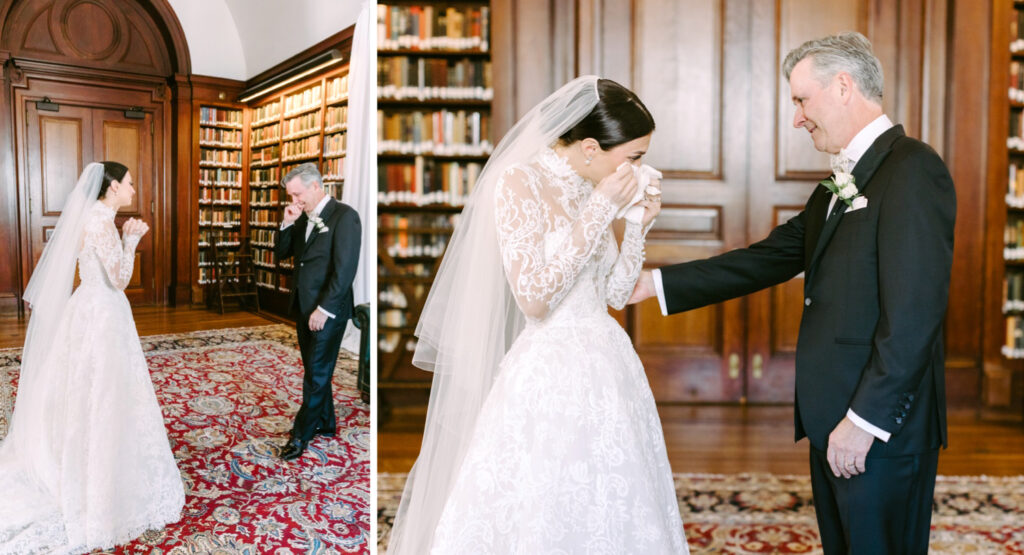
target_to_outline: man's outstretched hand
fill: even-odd
[[[643,270],[640,274],[632,294],[627,303],[628,304],[634,304],[640,302],[656,295],[656,290],[651,270]]]

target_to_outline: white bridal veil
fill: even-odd
[[[96,202],[103,181],[104,167],[102,163],[91,163],[84,169],[76,185],[66,199],[61,215],[25,290],[24,299],[32,306],[22,356],[17,397],[7,436],[0,445],[0,472],[15,459],[22,461],[41,461],[53,458],[32,456],[31,450],[47,449],[38,439],[44,436],[32,427],[42,422],[59,420],[37,418],[32,412],[38,410],[57,410],[58,407],[46,407],[44,395],[50,381],[47,370],[60,371],[64,369],[50,369],[45,366],[45,360],[51,346],[50,342],[55,333],[72,291],[78,255],[81,249],[84,229],[91,208]],[[33,474],[44,483],[52,483],[53,477],[45,466],[34,465],[22,470]]]
[[[419,340],[413,361],[416,366],[434,372],[424,435],[419,457],[408,477],[389,543],[389,554],[422,554],[428,551],[438,521],[466,451],[478,414],[498,373],[499,362],[526,322],[506,282],[498,245],[494,203],[495,186],[505,171],[516,164],[529,162],[542,149],[551,145],[592,111],[599,101],[596,76],[582,76],[563,86],[527,113],[503,138],[485,166],[463,210],[415,330]]]

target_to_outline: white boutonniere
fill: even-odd
[[[317,216],[309,216],[309,220],[313,223],[315,228],[317,229],[319,233],[324,233],[330,230],[327,225],[326,226],[321,218]]]
[[[861,195],[855,183],[855,179],[852,173],[837,171],[831,179],[819,182],[835,195],[836,195],[850,208],[855,210],[863,207],[867,205],[867,199]]]

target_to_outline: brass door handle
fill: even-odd
[[[730,379],[738,379],[740,372],[740,356],[736,353],[734,353],[729,356],[729,375]]]
[[[752,361],[752,375],[754,379],[761,379],[763,376],[763,358],[761,354],[754,354]]]

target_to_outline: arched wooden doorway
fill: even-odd
[[[168,302],[173,256],[172,218],[174,191],[175,98],[180,75],[190,74],[190,60],[181,25],[165,0],[0,0],[0,61],[4,65],[0,121],[0,260],[9,261],[0,268],[0,310],[21,309],[19,297],[60,213],[63,201],[84,165],[92,161],[110,159],[122,161],[131,169],[138,191],[134,204],[119,211],[118,224],[133,216],[149,221],[153,231],[146,236],[137,251],[136,272],[126,292],[135,304],[162,304]],[[39,103],[47,97],[52,105]]]

